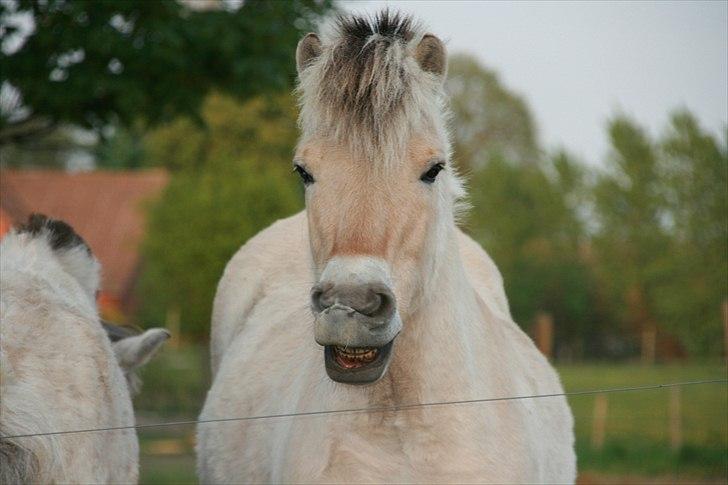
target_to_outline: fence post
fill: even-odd
[[[601,450],[604,446],[606,426],[608,407],[608,402],[606,394],[596,394],[594,402],[593,422],[591,439],[592,449]]]
[[[724,330],[724,357],[728,365],[728,298],[723,303],[722,307]]]
[[[655,363],[656,353],[656,342],[657,332],[655,326],[651,324],[647,324],[650,326],[643,328],[641,337],[641,357],[643,365],[651,365]]]
[[[169,346],[174,349],[179,349],[181,335],[180,334],[180,310],[175,304],[167,308],[166,319],[166,328],[171,334],[169,342]]]
[[[534,335],[536,344],[539,350],[549,359],[552,357],[553,349],[553,329],[554,331],[553,319],[550,313],[544,312],[537,312],[535,320],[535,330]]]
[[[681,390],[679,386],[671,387],[669,413],[670,417],[670,439],[671,449],[676,452],[680,450],[682,446],[682,429],[681,406]]]

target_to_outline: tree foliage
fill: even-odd
[[[594,170],[575,161],[566,153],[547,154],[538,146],[533,122],[526,104],[499,82],[496,75],[469,57],[454,56],[448,84],[452,99],[455,157],[468,173],[472,207],[466,228],[490,252],[502,272],[513,316],[527,330],[541,311],[552,313],[556,326],[556,351],[563,355],[613,355],[633,352],[643,332],[655,332],[661,342],[694,354],[718,353],[721,346],[721,304],[728,296],[728,174],[726,138],[722,142],[703,130],[688,111],[674,112],[667,132],[654,141],[635,121],[620,115],[609,121],[607,133],[611,147],[602,169]]]
[[[535,125],[528,107],[523,99],[503,86],[496,73],[483,66],[474,58],[467,55],[453,55],[449,62],[446,88],[450,96],[450,106],[453,113],[453,146],[455,154],[462,167],[467,170],[481,168],[493,154],[515,163],[536,163],[540,156]]]
[[[721,349],[721,314],[719,305],[728,298],[728,135],[720,142],[702,130],[695,118],[686,111],[673,114],[670,128],[660,144],[667,211],[669,215],[671,265],[669,273],[655,293],[656,310],[668,330],[679,336],[693,353],[719,353]]]
[[[652,329],[676,339],[691,353],[716,353],[721,351],[721,304],[728,296],[728,158],[725,140],[722,144],[703,130],[689,113],[680,110],[672,116],[669,129],[659,141],[652,141],[636,123],[624,116],[613,120],[608,127],[614,152],[608,160],[608,171],[600,175],[594,187],[595,205],[599,228],[593,239],[599,258],[600,280],[612,298],[611,304],[628,327],[639,330]]]
[[[151,208],[148,233],[144,249],[145,267],[141,288],[144,298],[143,319],[150,321],[164,319],[166,309],[175,308],[180,312],[183,332],[189,336],[202,336],[208,331],[213,295],[226,263],[244,242],[275,220],[293,213],[302,208],[302,196],[300,186],[290,171],[292,150],[296,139],[295,107],[291,98],[283,95],[255,98],[242,104],[229,97],[213,94],[203,104],[202,113],[206,128],[202,128],[183,118],[153,130],[145,139],[147,164],[166,166],[175,173],[160,201]]]
[[[597,338],[606,316],[598,303],[596,283],[588,261],[588,245],[583,224],[575,211],[584,198],[580,191],[583,181],[577,165],[566,154],[560,153],[540,164],[518,165],[498,157],[491,157],[489,162],[474,173],[470,182],[473,208],[468,226],[474,236],[487,249],[498,265],[503,277],[512,312],[517,322],[528,330],[538,312],[549,312],[556,322],[558,351],[563,355],[601,350],[602,339]]]
[[[330,7],[330,1],[304,0],[279,1],[247,0],[234,9],[224,2],[207,4],[218,8],[190,9],[185,2],[133,0],[120,2],[51,0],[44,2],[22,0],[0,3],[0,26],[8,37],[18,34],[17,15],[30,14],[35,29],[14,51],[4,41],[0,66],[4,79],[19,91],[27,112],[25,116],[9,113],[0,120],[0,141],[4,142],[37,135],[39,128],[68,123],[100,131],[112,122],[128,126],[141,119],[148,125],[171,120],[181,115],[200,121],[199,109],[206,95],[213,89],[241,99],[266,92],[274,92],[291,86],[295,71],[292,54],[302,33],[310,29],[312,21]]]

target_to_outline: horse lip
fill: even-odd
[[[346,369],[340,366],[336,361],[334,354],[333,345],[328,345],[324,346],[324,354],[325,368],[328,375],[334,381],[346,384],[353,384],[357,385],[370,384],[376,382],[386,373],[391,357],[391,352],[396,336],[390,342],[378,348],[379,352],[376,358],[373,362],[357,368],[351,369]]]

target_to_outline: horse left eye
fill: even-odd
[[[420,180],[426,183],[430,184],[434,183],[437,176],[444,168],[444,163],[437,163],[428,169],[420,178]]]
[[[298,173],[302,180],[305,186],[313,183],[315,181],[312,175],[305,169],[301,166],[301,165],[297,164],[294,166],[294,170]]]

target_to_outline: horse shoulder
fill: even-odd
[[[510,365],[515,369],[528,369],[518,387],[524,392],[535,394],[562,393],[563,389],[558,373],[538,349],[530,337],[514,322],[510,312],[501,274],[493,261],[481,246],[463,232],[459,231],[458,238],[463,264],[469,280],[485,305],[484,311],[486,318],[501,323],[491,328],[497,331],[501,340],[499,346],[501,350],[507,349],[503,357],[504,361],[511,361]],[[532,411],[543,418],[535,421],[534,428],[539,434],[546,436],[560,437],[554,441],[566,445],[559,447],[551,447],[543,451],[555,463],[573,462],[573,417],[564,397],[558,397],[538,402]],[[548,470],[548,472],[572,481],[574,470]],[[498,309],[500,314],[492,311]],[[563,454],[570,456],[555,456]]]
[[[479,296],[506,316],[510,318],[511,316],[502,276],[495,263],[483,248],[469,236],[460,230],[457,230],[458,241],[463,265],[467,276],[471,284]]]
[[[236,253],[228,263],[218,286],[213,305],[211,328],[211,345],[212,373],[215,377],[224,353],[230,344],[240,332],[257,304],[275,287],[289,284],[293,278],[310,278],[310,253],[308,249],[308,232],[305,212],[301,212],[293,216],[277,221],[246,242]]]

